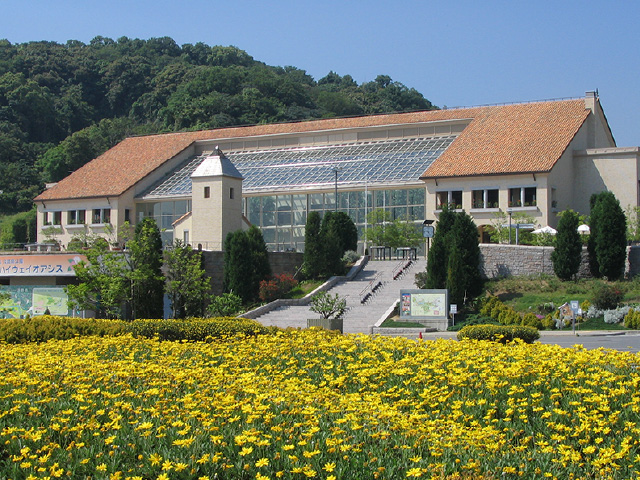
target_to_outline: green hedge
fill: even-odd
[[[207,318],[209,319],[194,318],[183,320],[142,319],[129,322],[118,320],[90,319],[48,315],[23,319],[0,319],[0,342],[14,344],[36,342],[43,342],[54,339],[63,340],[81,336],[115,336],[130,333],[137,337],[157,338],[164,340],[206,341],[210,339],[240,335],[251,336],[273,332],[271,328],[263,326],[254,320],[230,317]]]
[[[183,320],[166,319],[168,320],[144,319],[134,320],[128,326],[132,334],[136,337],[158,338],[162,340],[173,340],[202,341],[212,338],[220,338],[239,335],[252,336],[269,333],[269,329],[254,320],[232,317],[220,317],[205,319],[194,318]]]
[[[513,325],[471,325],[463,328],[457,335],[458,340],[466,339],[498,341],[505,344],[508,341],[512,341],[517,338],[527,343],[532,343],[541,337],[536,327]]]
[[[48,341],[52,339],[63,340],[73,338],[77,336],[87,336],[91,335],[102,336],[108,336],[121,335],[127,333],[126,323],[118,320],[88,319],[48,315],[44,315],[23,319],[0,319],[0,341],[13,344]]]

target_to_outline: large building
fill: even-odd
[[[128,138],[37,196],[39,242],[54,238],[64,248],[74,236],[90,234],[109,235],[115,244],[122,235],[122,224],[133,224],[148,216],[155,218],[167,243],[177,238],[204,249],[221,250],[226,233],[253,224],[260,227],[270,250],[304,250],[304,228],[309,212],[336,210],[347,212],[359,228],[362,249],[367,213],[376,208],[386,209],[392,218],[407,218],[419,226],[427,219],[436,220],[444,203],[471,214],[482,234],[498,213],[527,213],[537,226],[556,226],[559,212],[569,208],[588,215],[590,194],[608,189],[614,193],[623,207],[639,205],[639,147],[617,148],[596,92],[588,92],[584,98],[577,99],[320,120]]]

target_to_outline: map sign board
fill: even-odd
[[[410,318],[418,320],[423,319],[446,319],[448,314],[448,294],[446,289],[414,289],[410,290],[400,290],[400,317],[406,319]]]

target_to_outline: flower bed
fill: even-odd
[[[640,401],[638,355],[603,350],[565,349],[552,345],[463,341],[413,341],[402,338],[333,335],[316,329],[210,342],[171,342],[131,337],[86,337],[35,344],[4,345],[0,351],[0,477],[16,479],[50,477],[144,479],[294,479],[405,478],[409,477],[462,478],[631,478],[637,476]]]

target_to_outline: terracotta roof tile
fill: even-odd
[[[560,102],[547,102],[496,107],[481,107],[320,120],[293,123],[227,128],[213,130],[134,137],[128,138],[71,174],[37,197],[35,201],[116,196],[123,193],[197,140],[208,140],[288,133],[294,133],[460,119],[473,119],[445,153],[429,168],[424,177],[468,175],[522,171],[548,170],[558,158],[588,114],[582,100]]]
[[[486,107],[483,112],[476,115],[473,120],[443,154],[433,162],[421,178],[435,178],[482,175],[544,172],[550,171],[561,156],[590,113],[583,100],[573,100]]]

